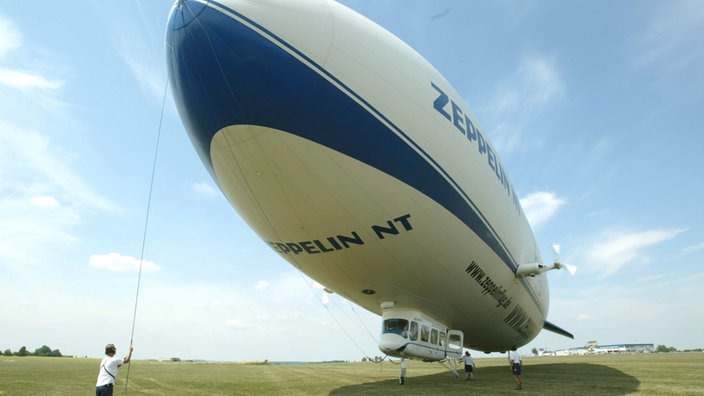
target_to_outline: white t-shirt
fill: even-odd
[[[124,364],[124,360],[122,358],[106,356],[102,359],[101,363],[97,381],[96,386],[100,386],[110,384],[110,383],[115,384],[115,378],[118,373],[118,367]]]
[[[521,360],[521,356],[519,352],[517,351],[509,351],[509,363],[512,359],[515,365],[516,364],[520,364]]]
[[[469,366],[474,364],[473,359],[471,356],[463,355],[461,359],[463,359],[462,360],[466,366]]]

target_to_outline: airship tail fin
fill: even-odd
[[[574,339],[574,335],[573,334],[546,320],[543,327],[544,329],[564,336],[569,338]]]

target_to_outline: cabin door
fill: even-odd
[[[463,340],[463,332],[460,330],[449,330],[447,334],[446,351],[446,355],[449,357],[458,358],[462,356]]]

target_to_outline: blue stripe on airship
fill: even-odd
[[[197,151],[210,173],[214,176],[210,153],[210,143],[215,133],[226,126],[247,124],[264,126],[292,133],[347,155],[388,174],[424,193],[455,215],[474,231],[513,271],[517,264],[498,237],[459,193],[458,189],[469,199],[467,193],[451,183],[432,166],[430,157],[424,158],[365,108],[353,100],[349,95],[356,95],[347,87],[342,91],[309,67],[258,33],[234,19],[206,5],[196,2],[189,2],[174,11],[167,30],[167,47],[172,87],[183,121]],[[269,34],[290,48],[296,50],[279,38]],[[247,18],[230,9],[242,19]]]

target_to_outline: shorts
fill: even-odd
[[[464,369],[466,373],[467,372],[473,372],[473,366],[471,365],[465,365]]]
[[[522,371],[521,369],[521,365],[518,363],[514,363],[512,370],[513,375],[519,376],[519,374],[520,376]]]
[[[98,386],[96,388],[96,396],[112,396],[113,394],[113,389],[114,385],[111,383],[106,385]]]

